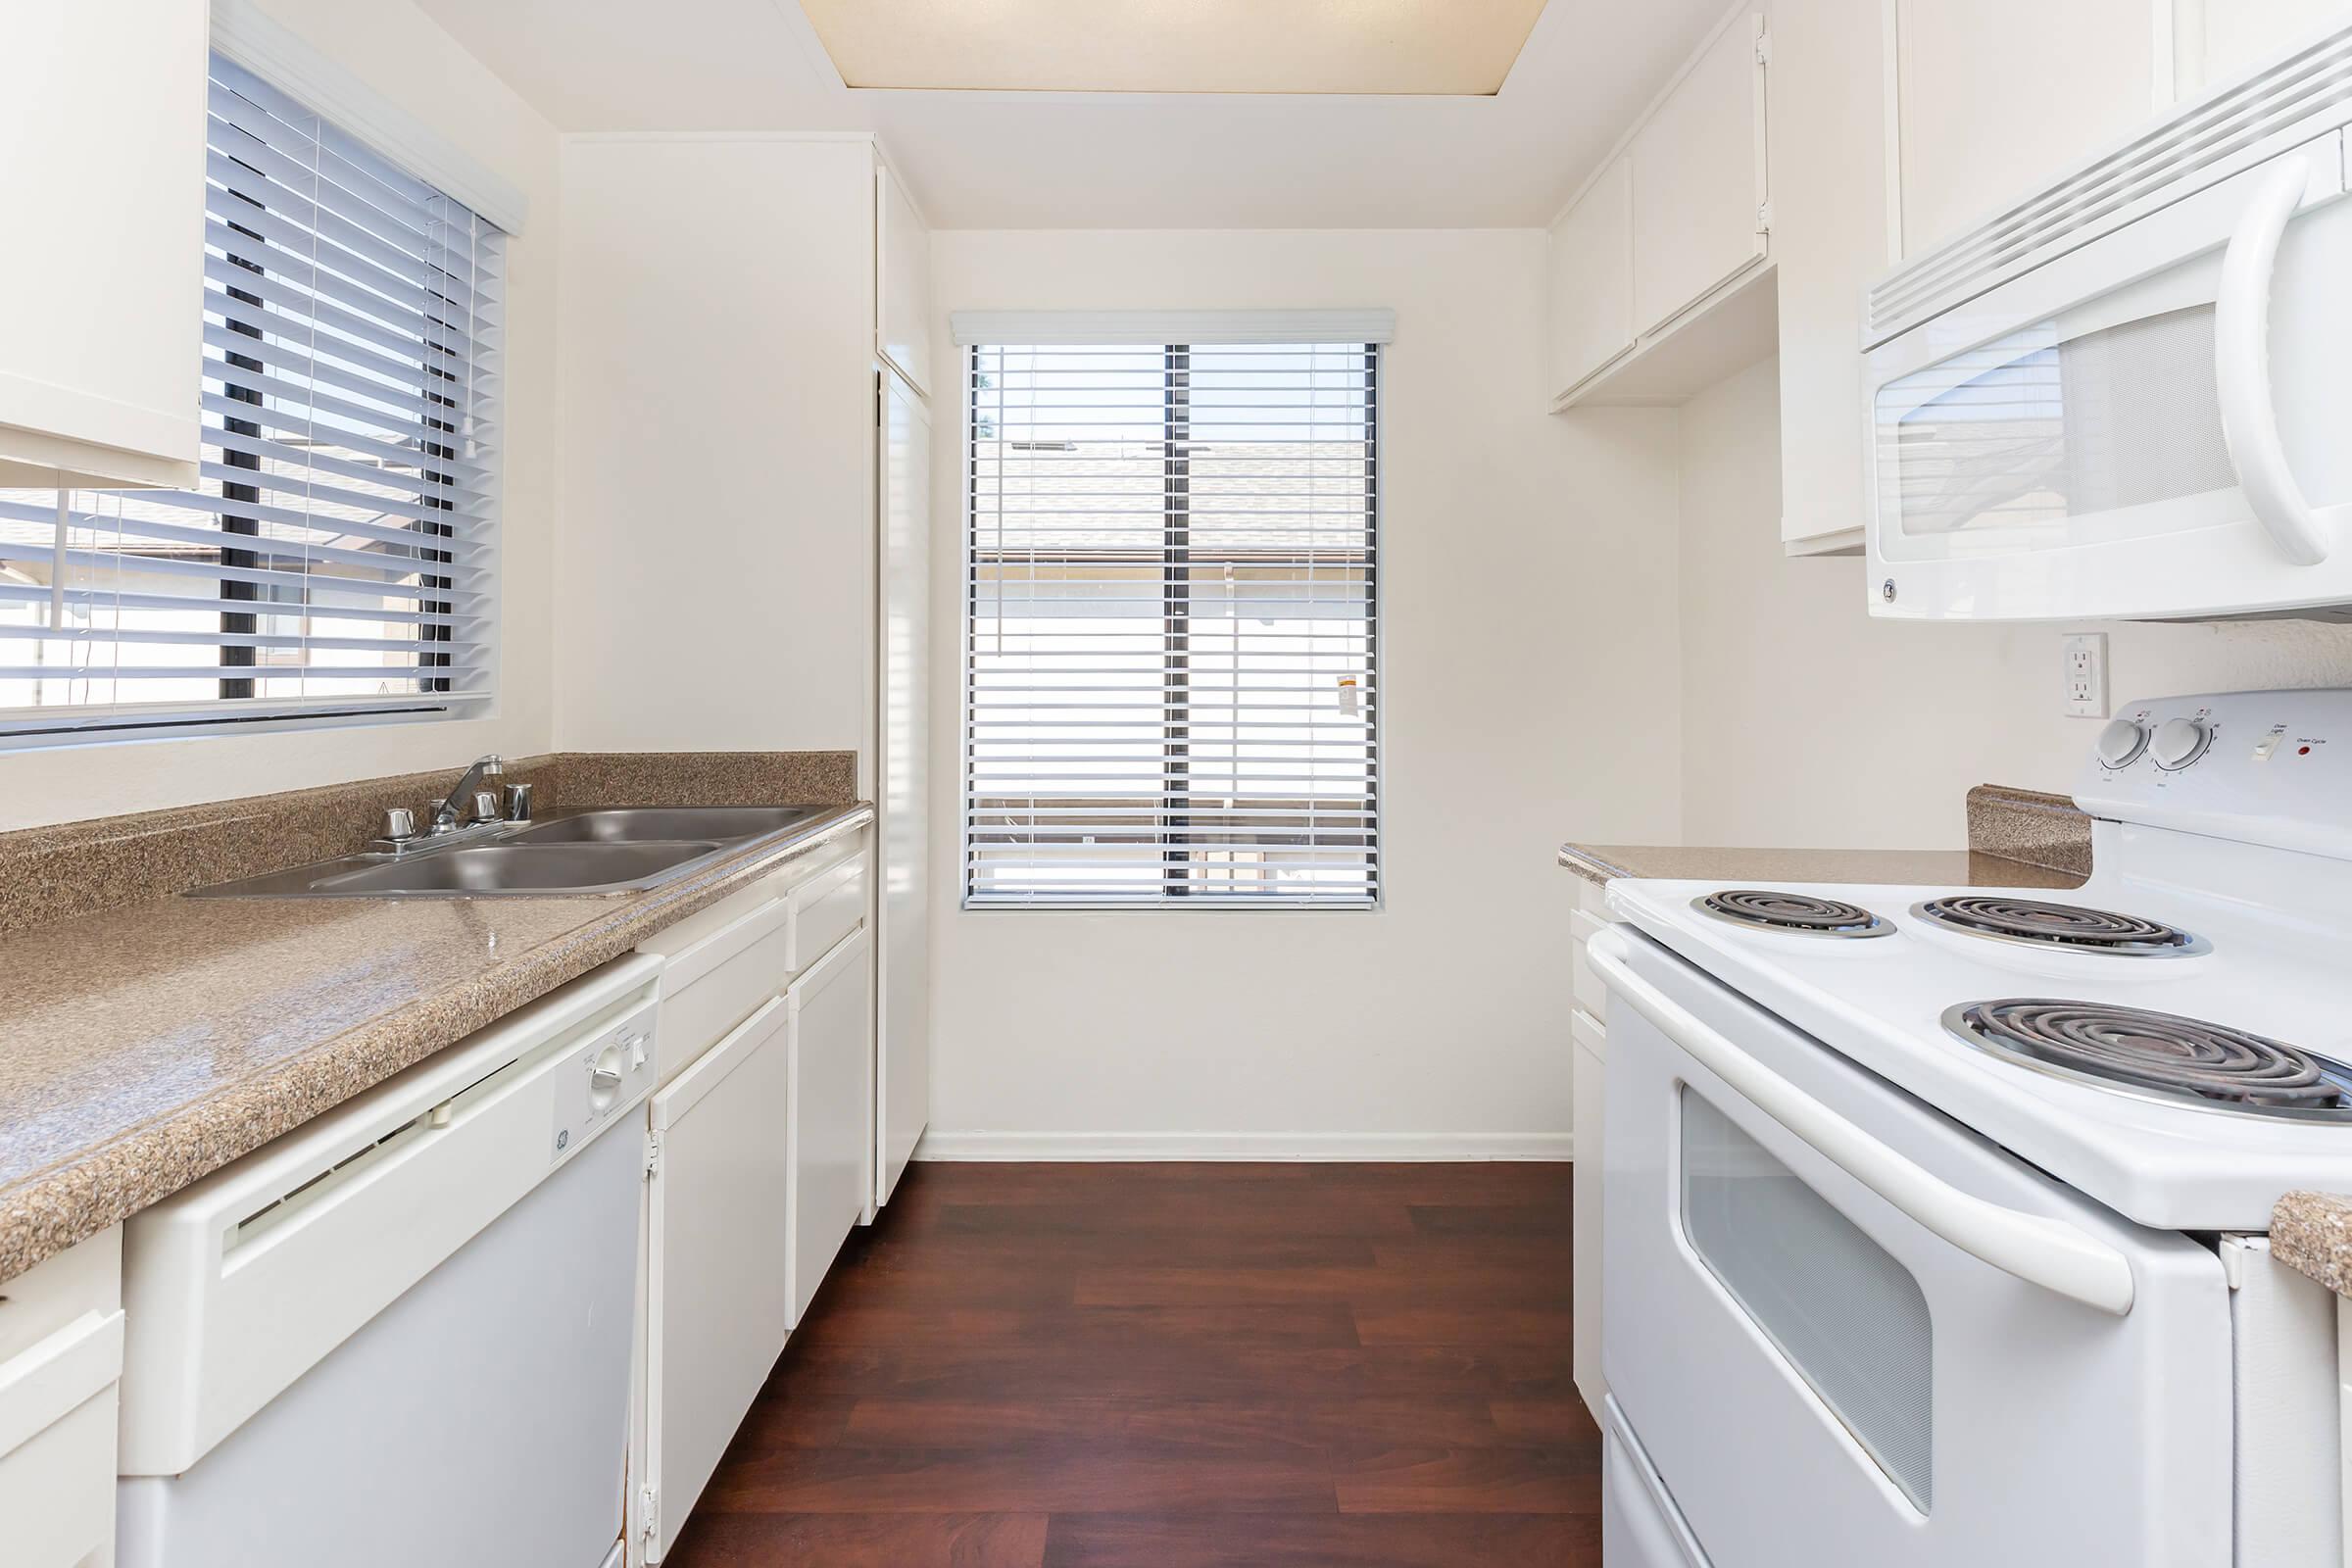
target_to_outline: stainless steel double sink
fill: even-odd
[[[259,898],[428,898],[597,896],[641,891],[689,874],[752,842],[808,821],[829,808],[821,807],[725,807],[598,808],[497,829],[469,831],[447,846],[427,840],[400,852],[363,853],[192,891],[191,897]]]

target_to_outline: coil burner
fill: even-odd
[[[1891,934],[1892,923],[1855,905],[1809,895],[1762,890],[1721,890],[1693,901],[1693,906],[1707,914],[1731,923],[1792,934],[1837,938],[1867,938]]]
[[[2352,1121],[2352,1066],[2275,1040],[2193,1018],[2114,1004],[2044,999],[2007,999],[1955,1005],[1942,1014],[1947,1031],[1991,1055],[2055,1075],[2162,1101],[2183,1102],[2212,1109],[2316,1120]]]
[[[2090,907],[1996,895],[1961,895],[1933,899],[1913,906],[1911,913],[1925,921],[1970,935],[2034,947],[2143,957],[2184,956],[2209,951],[2209,945],[2187,932],[2154,920]]]

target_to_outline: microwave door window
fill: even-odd
[[[2026,329],[1886,384],[1879,398],[1884,502],[1914,556],[1980,554],[2169,532],[2211,522],[2210,511],[2176,506],[2184,498],[2234,489],[2235,479],[2222,432],[2214,368],[2214,310],[2202,304],[2065,337],[2054,322]]]

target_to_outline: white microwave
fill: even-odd
[[[1882,617],[1998,620],[2289,616],[2352,619],[2352,203],[2346,197],[2346,124],[2352,122],[2352,27],[2197,101],[1974,230],[1889,275],[1869,293],[1865,352],[1871,504],[1867,532],[1871,609]]]

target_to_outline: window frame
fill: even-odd
[[[1027,899],[975,899],[973,881],[973,800],[970,757],[976,712],[973,650],[977,620],[976,523],[979,355],[1013,345],[980,330],[968,332],[958,317],[960,478],[957,568],[960,575],[956,650],[958,701],[956,770],[957,909],[963,913],[1081,916],[1174,913],[1356,917],[1388,912],[1389,861],[1385,813],[1388,698],[1380,677],[1386,662],[1386,628],[1381,611],[1381,544],[1386,517],[1382,458],[1389,416],[1382,388],[1391,343],[1385,312],[1367,318],[1380,332],[1344,330],[1340,336],[1268,330],[1262,340],[1313,342],[1353,348],[1364,356],[1366,456],[1364,600],[1369,627],[1364,650],[1364,670],[1372,701],[1366,732],[1370,796],[1360,804],[1368,836],[1371,894],[1363,899],[1266,898],[1262,901],[1190,898],[1182,889],[1130,903],[1091,902],[1063,895]],[[1180,546],[1166,483],[1178,476],[1163,467],[1162,525],[1163,648],[1178,654],[1173,627],[1183,618],[1170,602],[1190,599],[1190,574],[1179,579],[1169,567],[1189,564],[1189,546]],[[1163,354],[1163,465],[1182,463],[1173,451],[1174,356],[1200,346],[1228,348],[1249,340],[1198,329],[1155,345]],[[1182,802],[1162,780],[1161,816],[1182,815]],[[1168,847],[1162,858],[1176,859],[1207,846]],[[1356,325],[1349,313],[1328,313],[1335,320]],[[1123,336],[1103,339],[1106,345],[1133,341]],[[1199,326],[1217,318],[1200,312]],[[1187,313],[1167,318],[1172,328]]]

